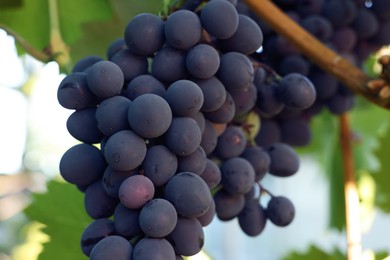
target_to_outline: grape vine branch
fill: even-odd
[[[4,30],[7,34],[13,36],[16,42],[29,54],[36,59],[45,63],[49,62],[53,60],[51,56],[44,52],[40,51],[35,48],[27,41],[20,35],[7,26],[1,23],[0,24],[0,29]]]
[[[340,143],[342,151],[344,172],[344,187],[346,219],[346,233],[348,245],[348,260],[361,259],[361,241],[360,218],[360,212],[359,199],[357,187],[354,174],[354,164],[352,146],[352,134],[350,128],[348,113],[344,113],[339,117],[340,123]]]
[[[302,53],[304,55],[315,63],[325,71],[333,75],[341,82],[357,94],[362,96],[373,103],[386,109],[390,109],[390,98],[384,98],[371,90],[368,86],[370,81],[372,80],[368,75],[348,61],[327,47],[287,16],[286,14],[273,4],[271,0],[244,0],[248,6],[272,28],[292,42]]]

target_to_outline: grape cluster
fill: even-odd
[[[59,85],[57,94],[58,102],[65,108],[74,110],[66,124],[68,131],[80,143],[68,149],[62,156],[59,167],[62,177],[68,182],[77,186],[84,194],[85,210],[93,220],[86,228],[81,237],[82,252],[92,259],[178,259],[198,253],[204,245],[204,227],[210,224],[215,216],[224,221],[236,218],[243,232],[250,236],[260,235],[268,220],[278,226],[286,226],[293,220],[295,212],[292,202],[286,197],[273,195],[259,183],[267,173],[280,177],[287,177],[297,173],[300,159],[294,149],[287,143],[269,136],[274,131],[266,130],[269,119],[288,110],[300,112],[312,106],[316,98],[316,88],[306,76],[294,72],[281,77],[269,72],[268,66],[249,57],[263,45],[263,33],[257,23],[247,15],[239,14],[233,2],[223,0],[212,0],[204,5],[201,10],[177,9],[164,19],[149,13],[141,13],[130,20],[125,30],[123,38],[113,41],[107,50],[107,60],[97,56],[88,56],[78,61],[71,72]],[[259,201],[263,194],[271,195],[267,205],[261,205]]]
[[[236,7],[239,13],[247,15],[255,20],[262,29],[264,36],[264,41],[261,52],[252,54],[251,58],[269,66],[264,75],[272,78],[276,71],[283,77],[293,73],[298,73],[309,78],[315,87],[316,93],[315,102],[310,106],[302,110],[292,109],[291,106],[285,107],[278,113],[268,114],[266,120],[262,120],[262,127],[256,140],[259,145],[268,146],[275,142],[281,141],[293,146],[305,146],[310,143],[311,135],[309,124],[312,117],[325,109],[336,115],[346,112],[354,106],[355,95],[334,77],[312,63],[288,40],[283,36],[275,32],[260,18],[256,17],[243,1],[236,1]],[[382,46],[390,43],[389,31],[390,27],[390,1],[384,0],[347,0],[343,1],[335,0],[274,0],[273,2],[279,7],[292,19],[323,43],[354,64],[361,67],[366,58]],[[280,109],[277,104],[273,104],[274,109]]]
[[[332,0],[328,1],[320,0],[294,0],[290,1],[280,0],[274,0],[276,4],[294,20],[310,33],[329,47],[359,67],[369,55],[378,50],[382,46],[390,43],[390,38],[388,32],[390,28],[390,2],[385,0],[348,0],[344,1]],[[264,45],[266,55],[272,56],[271,62],[277,67],[282,75],[294,71],[308,76],[316,86],[317,94],[316,106],[327,107],[332,113],[340,114],[352,108],[354,96],[333,77],[311,63],[288,41],[268,28],[265,33],[267,41]],[[244,7],[243,12],[249,11]],[[264,23],[258,20],[263,25]]]

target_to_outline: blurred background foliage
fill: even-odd
[[[0,0],[0,28],[4,30],[1,39],[0,48],[12,52],[16,42],[18,58],[8,56],[4,51],[0,52],[1,67],[0,94],[1,121],[0,140],[9,141],[1,147],[0,168],[0,260],[15,259],[52,259],[87,259],[82,254],[79,246],[80,234],[90,221],[83,208],[83,196],[78,190],[60,179],[57,166],[62,153],[76,141],[67,134],[64,122],[70,113],[59,106],[56,99],[56,89],[60,81],[70,69],[76,61],[88,55],[98,55],[105,59],[107,46],[122,35],[127,22],[136,14],[143,12],[159,14],[175,1],[162,0]],[[390,214],[390,162],[388,158],[390,151],[390,113],[359,98],[351,114],[351,125],[354,135],[355,164],[362,211],[361,217],[363,230],[368,232],[375,221],[377,212]],[[318,183],[327,181],[328,204],[321,201],[314,202],[323,205],[329,214],[328,229],[343,235],[345,222],[342,163],[340,152],[338,122],[336,118],[326,111],[311,121],[313,140],[309,146],[298,150],[303,157],[315,162],[323,179],[318,179]],[[285,259],[345,259],[345,250],[329,244],[328,250],[308,243],[303,251],[288,253]],[[365,259],[383,259],[389,254],[390,246],[381,250],[365,250]],[[20,162],[16,168],[10,169],[3,167],[11,156],[18,156]],[[375,74],[375,54],[366,63],[367,73]],[[18,101],[11,104],[5,103],[11,90]],[[12,36],[12,46],[5,49],[5,42],[11,39],[4,31]],[[21,152],[11,153],[8,146],[20,147]],[[17,59],[17,67],[7,66],[10,59]],[[307,230],[316,219],[306,219]],[[7,77],[18,77],[13,81],[2,80]],[[295,193],[307,191],[292,187]],[[312,188],[316,188],[317,183],[312,183]],[[390,232],[390,227],[382,227]],[[300,174],[313,174],[307,171]],[[224,249],[216,247],[216,251]]]

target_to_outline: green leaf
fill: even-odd
[[[310,127],[312,134],[312,141],[308,146],[301,148],[296,149],[299,153],[312,156],[319,162],[321,167],[324,169],[325,173],[330,173],[328,167],[332,162],[334,147],[338,141],[337,122],[335,116],[324,110],[322,113],[316,116],[312,119],[310,123]]]
[[[380,169],[372,175],[375,181],[377,189],[376,204],[379,208],[385,212],[390,213],[390,190],[388,186],[390,182],[390,162],[389,158],[390,150],[390,126],[384,135],[380,139],[380,147],[376,150],[375,154],[376,154],[380,162]]]
[[[50,21],[48,0],[36,0],[32,1],[24,1],[20,8],[8,8],[3,10],[0,14],[0,22],[12,29],[38,50],[42,50],[49,46],[50,38]],[[67,44],[71,44],[81,37],[82,34],[81,25],[87,22],[97,20],[107,20],[112,18],[112,12],[108,0],[83,0],[79,1],[73,0],[57,0],[59,24],[62,36],[64,40]]]
[[[340,231],[344,230],[346,217],[345,212],[345,204],[344,185],[344,181],[343,162],[341,150],[339,145],[335,145],[331,164],[329,165],[330,181],[330,226]]]
[[[305,252],[293,252],[291,253],[287,256],[282,259],[285,260],[314,260],[312,259],[319,260],[335,260],[346,259],[345,255],[340,251],[338,249],[334,249],[333,252],[326,252],[322,250],[314,245],[311,245],[309,249]]]
[[[107,49],[111,42],[119,38],[123,38],[126,26],[132,17],[143,12],[158,14],[162,8],[162,0],[150,0],[146,1],[140,0],[109,0],[114,14],[114,18],[107,21],[97,21],[85,23],[81,25],[82,35],[79,39],[70,45],[71,49],[71,57],[74,63],[80,59],[88,55],[97,55],[103,58],[106,58]]]
[[[33,46],[38,50],[42,50],[49,45],[49,35],[50,31],[49,14],[47,0],[37,0],[31,1],[25,0],[20,8],[6,8],[1,10],[0,15],[0,23],[4,24],[15,31]],[[23,52],[25,50],[20,50]]]
[[[315,245],[311,245],[307,251],[303,252],[291,252],[286,256],[281,259],[286,260],[314,260],[312,259],[319,260],[334,260],[347,259],[346,255],[342,252],[336,248],[329,252],[323,250]],[[388,252],[382,251],[378,252],[374,252],[370,249],[366,249],[363,253],[363,259],[382,260],[389,256]]]
[[[359,178],[357,182],[357,186],[359,195],[360,203],[360,218],[361,228],[363,233],[368,232],[371,228],[375,215],[375,205],[376,185],[375,181],[371,174],[367,171],[361,170],[359,173]]]
[[[113,18],[112,12],[112,8],[108,0],[58,0],[58,9],[60,24],[61,33],[65,42],[70,45],[77,41],[83,34],[82,25],[89,22],[102,21],[106,21]]]
[[[19,7],[23,4],[22,2],[24,1],[20,0],[1,0],[0,3],[0,8],[12,8]]]
[[[57,2],[57,13],[59,21],[60,32],[64,41],[69,47],[73,65],[78,60],[88,55],[98,55],[106,59],[106,51],[110,43],[116,39],[123,36],[125,27],[132,17],[143,12],[147,12],[159,14],[163,7],[163,1],[159,0],[149,0],[147,1],[139,0],[52,0]],[[33,1],[24,1],[24,4],[19,8],[6,8],[0,12],[0,24],[3,24],[14,31],[24,39],[37,50],[42,51],[50,46],[50,17],[48,0],[35,0]],[[19,53],[26,52],[18,46]]]
[[[321,167],[329,179],[329,189],[330,203],[329,208],[330,220],[329,225],[330,227],[340,231],[344,229],[345,223],[345,207],[343,181],[344,180],[343,167],[339,142],[339,133],[337,117],[325,110],[319,115],[312,119],[311,126],[313,139],[310,145],[302,149],[303,148],[298,149],[299,153],[308,154],[312,156],[319,162]]]
[[[33,195],[33,202],[25,211],[26,215],[32,220],[42,223],[46,226],[43,231],[50,236],[50,241],[44,245],[44,249],[38,260],[66,260],[70,259],[75,260],[84,260],[88,258],[82,252],[80,246],[80,241],[82,233],[86,227],[91,221],[91,219],[85,212],[83,204],[83,194],[77,188],[70,184],[56,181],[50,181],[47,186],[48,191],[42,195],[37,193]]]

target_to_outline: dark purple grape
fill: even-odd
[[[387,21],[390,19],[390,6],[388,1],[386,0],[372,0],[372,9],[375,14],[380,20]]]
[[[140,173],[138,168],[128,171],[119,171],[115,170],[109,166],[108,166],[104,172],[103,179],[102,177],[103,187],[106,193],[110,196],[114,198],[118,198],[119,194],[118,195],[119,189],[119,188],[122,182],[129,177]]]
[[[352,24],[352,27],[356,33],[357,37],[360,39],[367,39],[375,35],[377,32],[379,28],[379,22],[377,18],[373,12],[366,8],[361,8],[359,9],[358,10],[357,15],[355,19]]]
[[[323,8],[322,13],[332,24],[337,29],[351,24],[356,17],[357,13],[357,6],[350,0],[338,1],[340,0],[331,0],[325,2]]]
[[[186,52],[184,51],[172,48],[173,47],[166,46],[158,51],[154,57],[151,70],[151,74],[159,80],[163,82],[172,83],[177,80],[184,79],[188,73],[186,69],[185,61],[186,57]]]
[[[169,150],[175,154],[181,156],[186,156],[194,152],[199,146],[201,142],[202,135],[200,130],[195,120],[191,118],[187,117],[174,117],[172,122],[166,133],[165,138],[165,143]]]
[[[142,164],[143,159],[145,158],[146,152],[146,146],[144,140],[139,136],[130,130],[123,130],[116,133],[109,137],[105,145],[104,152],[104,156],[108,164],[114,169],[120,171],[128,171],[134,169]]]
[[[86,72],[86,70],[96,63],[105,60],[101,57],[96,55],[89,55],[77,61],[72,70],[72,73],[79,72]]]
[[[298,13],[302,16],[317,14],[321,12],[323,4],[324,4],[325,0],[297,0],[296,3],[296,9]]]
[[[218,139],[217,133],[213,125],[209,120],[205,120],[205,129],[202,135],[202,138],[200,146],[202,147],[207,155],[211,154],[214,150],[217,145]]]
[[[190,218],[193,217],[198,217],[204,214],[210,206],[212,198],[209,189],[207,185],[201,177],[193,173],[189,172],[180,172],[171,178],[165,186],[164,191],[164,198],[171,202],[175,207],[179,215]]]
[[[310,68],[310,64],[302,55],[298,54],[293,54],[295,55],[290,55],[284,58],[281,62],[279,66],[279,71],[282,76],[289,75],[287,74],[294,73],[298,73],[303,75],[307,75],[309,72]]]
[[[204,170],[200,175],[203,180],[205,181],[208,186],[210,190],[214,188],[220,183],[221,179],[221,172],[219,167],[215,162],[210,159],[207,159],[206,162],[206,166]]]
[[[202,0],[186,0],[182,5],[181,3],[180,9],[183,9],[193,11],[202,3]]]
[[[241,230],[246,234],[253,237],[259,235],[264,230],[267,220],[266,212],[259,203],[258,199],[253,199],[246,201],[244,207],[238,216],[238,220]]]
[[[354,96],[347,95],[343,95],[339,93],[337,93],[325,102],[329,110],[334,114],[340,115],[350,110],[354,105]]]
[[[194,173],[198,175],[201,175],[206,166],[206,162],[207,158],[206,154],[202,147],[199,146],[196,150],[196,151],[186,156],[178,156],[178,164],[177,171],[180,172],[190,172]]]
[[[118,203],[118,204],[115,209],[113,218],[114,222],[115,229],[118,234],[126,238],[130,239],[134,237],[138,236],[142,234],[142,231],[139,224],[139,219],[140,209],[132,209],[125,207],[122,203]]]
[[[308,122],[305,118],[301,117],[296,118],[288,119],[287,119],[280,122],[280,126],[282,139],[282,142],[292,146],[306,146],[310,144],[312,135],[311,134],[311,130]]]
[[[256,83],[257,93],[256,107],[260,113],[260,115],[262,115],[267,118],[273,117],[282,111],[285,105],[282,101],[278,99],[277,94],[277,90],[278,86],[276,82],[271,82],[273,83],[266,83],[258,85]]]
[[[165,23],[164,30],[167,44],[177,49],[183,50],[187,50],[199,42],[201,35],[202,26],[199,17],[193,12],[186,10],[179,10],[169,15]]]
[[[145,237],[147,238],[143,238],[136,243],[133,250],[132,260],[148,260],[157,259],[161,260],[166,259],[172,259],[172,260],[176,259],[175,251],[170,243],[166,239],[162,238],[151,238]]]
[[[99,149],[94,146],[87,144],[77,144],[66,151],[63,155],[60,161],[59,166],[60,173],[63,178],[68,182],[76,185],[87,186],[91,184],[101,178],[107,165],[102,154]]]
[[[313,70],[309,75],[309,77],[313,84],[316,90],[316,99],[319,100],[326,100],[335,95],[337,91],[338,83],[337,79],[331,75],[321,70]]]
[[[290,224],[294,218],[295,214],[295,210],[294,206],[291,201],[287,198],[282,196],[275,196],[277,197],[272,197],[270,201],[268,203],[267,208],[266,210],[268,219],[274,224],[282,227],[286,226]]]
[[[96,96],[103,98],[107,98],[112,96],[117,95],[121,92],[124,82],[124,76],[122,71],[120,67],[114,63],[110,61],[99,61],[91,66],[88,70],[87,75],[87,82],[90,89]]]
[[[207,79],[213,76],[218,70],[220,63],[219,53],[215,48],[210,45],[206,44],[198,44],[189,50],[186,57],[186,67],[189,73],[193,76],[200,79]]]
[[[86,73],[75,72],[66,76],[61,82],[57,91],[57,98],[60,105],[65,108],[79,110],[90,106],[94,106],[97,102],[97,98],[90,90],[87,84]]]
[[[165,99],[169,104],[172,110],[173,114],[180,116],[189,116],[194,114],[198,112],[203,105],[204,97],[202,91],[198,85],[192,81],[184,79],[176,81],[169,86],[166,92]]]
[[[131,101],[127,98],[123,96],[114,96],[109,98],[108,98],[101,102],[99,106],[97,107],[95,116],[97,123],[97,127],[101,132],[107,136],[111,136],[113,134],[122,130],[126,130],[130,129],[127,117],[128,117],[128,111]]]
[[[124,34],[124,38],[129,49],[134,53],[145,56],[149,56],[153,54],[163,46],[165,40],[164,33],[164,23],[161,18],[156,15],[148,13],[142,13],[133,17],[127,25]]]
[[[155,186],[161,186],[165,184],[176,172],[178,165],[178,161],[176,155],[169,151],[167,147],[163,145],[155,145],[148,149],[144,160],[142,164],[142,168],[145,176],[151,180]]]
[[[199,111],[194,114],[187,116],[195,120],[202,134],[203,134],[205,127],[205,123],[206,119],[204,117],[203,113]]]
[[[232,36],[236,31],[238,27],[239,21],[239,17],[237,11],[233,5],[227,1],[218,0],[214,0],[207,3],[202,9],[200,17],[203,26],[209,34],[219,39],[226,39]]]
[[[135,175],[130,177],[123,181],[119,189],[119,198],[122,204],[127,207],[131,209],[135,209],[140,208],[144,205],[150,200],[154,197],[155,189],[153,184],[150,179],[142,175]]]
[[[107,53],[106,54],[108,60],[112,60],[110,59],[118,52],[127,48],[126,42],[125,42],[124,38],[119,38],[111,42],[107,49]]]
[[[241,212],[244,207],[245,203],[245,199],[243,194],[239,194],[233,195],[229,193],[223,189],[220,189],[214,196],[214,200],[216,209],[216,214],[218,218],[219,219],[223,221],[228,221],[236,217]]]
[[[220,108],[224,103],[226,99],[226,90],[224,86],[217,77],[210,77],[210,78],[201,80],[202,79],[195,79],[194,81],[201,89],[204,97],[204,101],[202,106],[200,110],[203,112],[209,112],[214,111]]]
[[[256,143],[258,146],[267,147],[271,146],[274,143],[281,141],[281,131],[279,125],[276,120],[268,119],[263,119],[262,117],[261,123],[260,130],[258,134],[255,138]]]
[[[386,20],[388,21],[381,22],[379,26],[378,32],[371,38],[369,40],[375,44],[382,45],[386,45],[390,43],[390,34],[388,33],[386,33],[390,31],[390,20]]]
[[[239,14],[239,21],[237,29],[234,34],[230,37],[226,39],[219,40],[218,45],[222,50],[227,51],[234,51],[242,53],[248,55],[253,53],[257,51],[261,46],[263,42],[263,34],[260,28],[256,22],[251,18],[245,15]]]
[[[225,124],[229,122],[234,118],[236,109],[234,101],[230,93],[226,92],[226,98],[224,103],[216,110],[209,112],[204,112],[204,114],[205,118],[213,122],[214,123]]]
[[[131,260],[133,248],[129,241],[121,236],[113,235],[114,236],[109,236],[99,241],[93,248],[90,254],[90,260],[105,260],[109,259],[126,260]]]
[[[91,218],[95,219],[102,218],[106,218],[112,216],[114,212],[115,208],[118,203],[118,199],[110,196],[106,193],[103,187],[103,184],[101,180],[97,180],[97,181],[90,185],[88,187],[85,192],[84,201],[84,206],[87,213]]]
[[[246,159],[239,157],[233,157],[223,162],[221,166],[221,170],[222,178],[221,183],[226,191],[233,195],[238,194],[242,194],[246,193],[251,189],[253,184],[255,180],[255,174],[254,170],[252,166]]]
[[[279,99],[287,105],[296,108],[300,109],[304,109],[310,107],[314,103],[316,96],[316,91],[314,86],[310,80],[306,77],[300,74],[296,73],[292,73],[283,77],[282,81],[279,84],[277,88],[277,95]]]
[[[174,249],[176,254],[187,256],[191,256],[196,254],[200,252],[204,244],[204,234],[201,223],[195,218],[190,218],[178,217],[176,226],[172,232],[167,236],[167,240],[171,243]]]
[[[111,61],[119,66],[123,73],[125,83],[126,82],[128,82],[140,75],[146,74],[148,71],[148,65],[147,58],[143,56],[138,55],[132,52],[128,49],[124,49],[117,52],[111,59]]]
[[[257,89],[254,84],[251,84],[248,88],[236,90],[232,90],[229,92],[231,95],[234,101],[236,109],[235,110],[235,116],[241,116],[246,114],[255,107],[257,98]]]
[[[221,56],[219,69],[217,73],[217,76],[225,86],[227,90],[231,90],[244,89],[248,87],[252,84],[254,77],[254,71],[253,66],[251,62],[248,57],[241,53],[237,52],[227,52]]]
[[[140,96],[133,100],[129,107],[128,112],[128,121],[132,130],[140,136],[147,138],[155,138],[160,136],[164,134],[168,129],[172,121],[172,111],[169,105],[165,99],[157,95],[153,94],[145,94]]]
[[[301,26],[311,34],[319,40],[323,42],[330,40],[333,34],[333,28],[331,23],[324,17],[320,15],[312,15],[305,17],[301,22]]]
[[[334,33],[332,37],[332,42],[333,44],[336,48],[338,52],[352,52],[357,42],[357,36],[355,32],[352,28],[348,27],[344,27],[334,32]]]
[[[81,240],[80,243],[82,251],[86,256],[89,256],[94,246],[101,240],[106,237],[111,236],[116,234],[115,231],[114,224],[112,220],[104,218],[100,218],[102,219],[97,219],[93,221],[86,227],[81,236]]]
[[[162,238],[166,236],[172,232],[176,225],[177,221],[177,213],[174,206],[170,202],[166,200],[161,198],[157,198],[150,201],[143,206],[140,213],[139,218],[140,227],[147,236],[157,238]]]
[[[160,96],[164,98],[165,96],[166,91],[165,87],[161,82],[151,75],[147,74],[143,74],[145,75],[139,75],[129,82],[124,94],[127,97],[131,100],[133,100],[139,96],[145,94],[155,94]]]
[[[255,181],[257,182],[262,179],[269,170],[270,164],[270,157],[267,152],[266,150],[261,147],[257,146],[252,146],[254,147],[246,147],[244,151],[240,156],[241,157],[247,160],[252,166],[255,172]]]
[[[99,129],[97,125],[97,121],[95,118],[96,107],[92,107],[90,108],[86,108],[74,111],[69,117],[66,123],[67,130],[74,138],[80,141],[85,143],[92,144],[99,143],[104,136],[104,135]]]
[[[240,127],[231,125],[227,127],[223,133],[218,137],[218,141],[216,149],[216,152],[221,159],[227,159],[238,156],[243,152],[246,146],[247,142],[247,140],[244,132]]]
[[[269,172],[271,174],[280,177],[288,177],[295,174],[299,168],[299,159],[298,155],[292,147],[284,143],[275,143],[268,148],[268,152],[270,156],[271,162]]]
[[[215,216],[216,215],[215,204],[214,200],[212,200],[209,208],[206,212],[206,213],[201,216],[197,217],[198,220],[202,226],[203,227],[207,226],[211,223]]]

